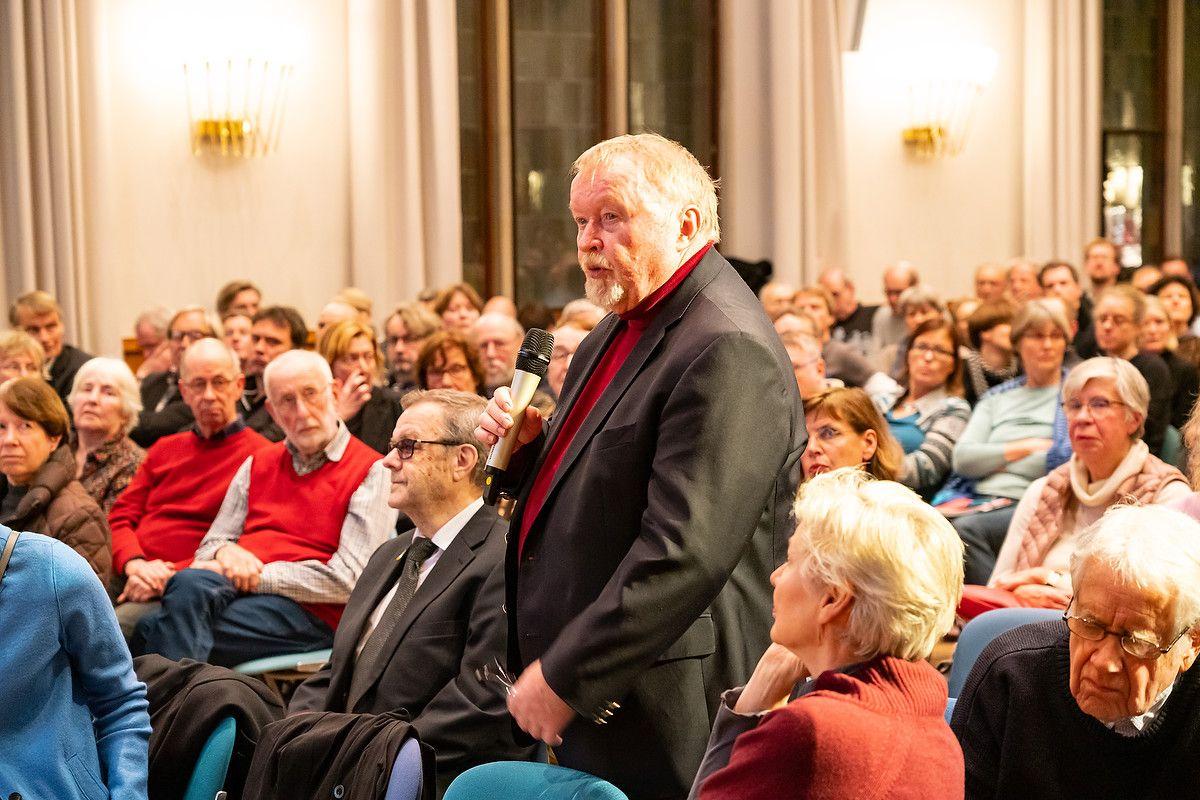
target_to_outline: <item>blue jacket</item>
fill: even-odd
[[[148,743],[151,731],[145,685],[138,680],[107,594],[86,561],[69,547],[47,536],[22,532],[0,586],[0,798],[18,792],[22,797],[61,800],[143,800],[147,797]],[[13,531],[0,524],[0,552]]]

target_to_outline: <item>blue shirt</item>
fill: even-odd
[[[919,414],[915,412],[905,417],[896,417],[891,410],[884,415],[892,434],[902,447],[906,455],[917,451],[925,441],[925,433],[917,424]]]

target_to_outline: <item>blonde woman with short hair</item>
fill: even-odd
[[[707,750],[690,796],[702,800],[743,800],[748,797],[819,797],[834,800],[868,797],[963,798],[963,755],[944,718],[948,692],[943,678],[925,659],[953,623],[962,588],[962,544],[950,523],[909,489],[890,481],[875,481],[858,469],[841,469],[812,479],[801,487],[794,508],[796,531],[789,542],[787,561],[772,574],[774,614],[770,646],[745,687],[724,693]]]

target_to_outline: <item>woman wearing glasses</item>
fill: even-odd
[[[483,367],[476,349],[462,334],[447,330],[436,333],[427,340],[418,354],[414,369],[419,389],[451,389],[484,396],[486,386]]]
[[[1018,627],[993,640],[976,661],[955,707],[952,726],[963,748],[967,798],[1165,798],[1194,796],[1199,773],[1195,754],[1200,751],[1200,670],[1194,667],[1200,648],[1200,525],[1185,515],[1161,506],[1116,506],[1079,539],[1069,565],[1074,595],[1063,621],[1054,620]]]
[[[1113,504],[1133,500],[1143,505],[1169,503],[1188,497],[1191,493],[1183,473],[1149,453],[1147,445],[1141,440],[1149,398],[1148,384],[1136,368],[1122,358],[1096,357],[1076,365],[1064,382],[1062,395],[1073,452],[1070,461],[1032,483],[1018,505],[988,585],[1012,592],[1019,605],[1064,609],[1073,594],[1069,564],[1081,533],[1099,519]]]
[[[877,401],[891,432],[904,450],[903,467],[897,479],[927,499],[941,486],[950,470],[953,447],[966,425],[970,415],[970,408],[962,397],[962,377],[959,342],[955,326],[942,318],[921,323],[905,341],[905,367],[900,376],[902,392],[890,397],[879,397]]]
[[[1060,303],[1049,300],[1028,301],[1014,318],[1012,334],[1024,375],[990,390],[979,402],[953,451],[954,475],[932,501],[945,513],[954,515],[954,525],[966,544],[966,584],[986,585],[1018,501],[1032,482],[1068,459],[1070,454],[1059,389],[1064,376],[1063,362],[1071,332]]]
[[[801,459],[805,480],[844,467],[856,467],[881,480],[896,480],[902,467],[903,452],[881,416],[865,392],[859,388],[839,388],[823,391],[804,400],[804,405],[808,442]]]

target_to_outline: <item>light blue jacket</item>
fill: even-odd
[[[56,800],[146,800],[150,727],[145,685],[138,680],[107,594],[84,558],[57,540],[33,533],[21,533],[0,586],[0,798],[16,792],[25,798],[52,798]],[[0,524],[0,553],[13,531]]]

